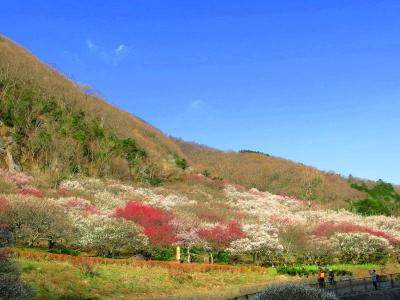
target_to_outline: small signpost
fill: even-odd
[[[180,262],[181,258],[181,255],[180,246],[177,246],[176,249],[176,261]]]

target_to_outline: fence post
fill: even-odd
[[[391,288],[394,288],[394,285],[393,274],[390,274],[390,276]]]

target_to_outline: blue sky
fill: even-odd
[[[400,1],[371,0],[299,1],[192,0],[94,1],[15,1],[3,1],[0,13],[0,28],[2,33],[27,48],[41,59],[77,81],[89,84],[110,102],[146,120],[167,134],[225,150],[254,149],[341,174],[400,183],[400,120]]]

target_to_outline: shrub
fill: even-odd
[[[19,281],[19,277],[20,273],[17,264],[11,259],[11,253],[4,247],[9,246],[13,243],[13,235],[6,226],[0,226],[0,269],[0,299],[34,299],[34,294],[31,288],[25,284]]]
[[[180,157],[176,154],[172,155],[174,156],[174,160],[176,165],[177,166],[183,170],[187,169],[189,165],[188,164],[186,160],[186,159]]]
[[[21,189],[20,192],[21,195],[28,195],[33,196],[38,198],[42,198],[44,195],[41,191],[33,187],[25,187]]]
[[[392,214],[394,210],[400,208],[400,194],[396,191],[392,185],[381,180],[380,179],[374,187],[370,188],[364,183],[360,184],[352,183],[351,187],[359,191],[363,192],[367,194],[367,198],[356,202],[352,204],[353,208],[360,214],[365,215],[388,215]]]
[[[175,256],[175,249],[174,247],[162,246],[151,247],[150,253],[150,258],[154,260],[164,261],[168,261],[172,260]]]
[[[0,280],[0,298],[6,300],[24,300],[35,299],[33,291],[29,286],[24,283],[20,281],[10,280]]]
[[[281,266],[276,268],[278,274],[287,274],[293,276],[307,276],[317,274],[319,269],[318,266],[310,267],[305,268],[304,266],[300,265],[295,265],[291,266]],[[352,272],[346,270],[333,268],[333,270],[336,276],[352,275]]]
[[[72,264],[77,267],[84,276],[93,277],[97,275],[95,262],[91,260],[74,260],[76,261],[72,261]]]
[[[70,249],[64,247],[62,248],[56,248],[50,249],[49,248],[48,253],[63,254],[65,254],[75,256],[79,256],[80,252],[81,252],[80,250]]]
[[[277,285],[270,287],[266,291],[255,297],[255,299],[264,300],[285,300],[289,299],[304,300],[337,300],[337,297],[332,293],[319,289],[312,288],[306,285],[301,285],[297,284],[287,283],[288,284]]]
[[[201,172],[202,175],[208,178],[212,175],[211,174],[209,170],[205,169]]]
[[[382,201],[383,200],[367,198],[354,203],[352,205],[356,212],[362,215],[368,216],[373,215],[389,215],[392,213],[391,212],[387,204]]]

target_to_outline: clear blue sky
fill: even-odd
[[[371,0],[261,1],[210,0],[76,1],[13,1],[2,1],[0,13],[0,28],[1,32],[30,50],[41,59],[78,81],[90,84],[112,103],[146,120],[167,134],[226,150],[254,149],[342,174],[400,183],[400,1]]]

